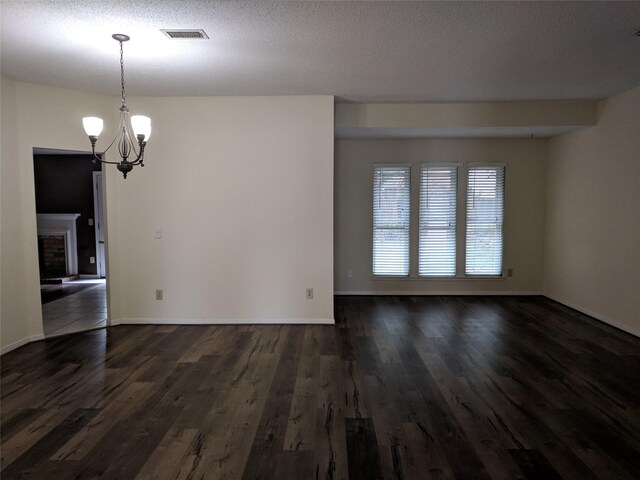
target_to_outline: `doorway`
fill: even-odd
[[[94,171],[93,174],[94,212],[94,220],[96,244],[96,256],[97,274],[99,278],[106,278],[105,243],[103,210],[103,176],[102,171]]]
[[[106,288],[107,272],[105,259],[104,206],[101,165],[92,163],[92,154],[83,152],[34,148],[34,171],[40,276],[43,328],[45,338],[105,327],[108,319]]]

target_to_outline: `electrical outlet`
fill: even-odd
[[[306,291],[306,299],[313,299],[313,288],[307,288]]]
[[[353,277],[353,274],[352,270],[348,270],[347,274],[347,278],[350,279],[354,278]]]
[[[90,257],[90,264],[95,264],[95,257],[91,256],[93,257]]]
[[[158,289],[154,292],[156,292],[156,300],[163,300],[163,291],[162,289]]]
[[[88,224],[89,226],[93,226],[94,224],[94,220],[91,218],[88,219]]]
[[[514,269],[512,268],[508,268],[507,271],[507,277],[513,277],[514,271]]]

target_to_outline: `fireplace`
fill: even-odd
[[[78,274],[77,240],[76,225],[76,219],[81,215],[76,213],[68,214],[37,214],[37,224],[41,274],[45,276],[72,276]]]
[[[63,276],[67,276],[65,239],[64,235],[38,235],[38,243],[40,263],[40,270],[41,278],[46,278]]]

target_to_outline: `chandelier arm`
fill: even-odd
[[[137,165],[144,166],[143,162],[144,160],[144,147],[142,147],[141,150],[140,154],[137,157],[135,161],[129,162],[132,163],[133,165]]]
[[[126,132],[126,137],[128,145],[129,145],[130,151],[128,156],[132,156],[139,157],[139,149],[136,144],[134,140],[136,136],[132,126],[128,110],[128,108],[123,114],[121,119],[124,131]]]
[[[116,134],[109,145],[108,145],[106,149],[103,150],[103,153],[106,153],[111,147],[114,144],[118,137],[118,135]],[[113,163],[115,162],[111,162],[109,163]]]
[[[128,132],[128,136],[127,138],[129,142],[130,148],[131,146],[131,151],[133,155],[129,155],[139,157],[140,153],[140,149],[136,147],[136,142],[133,140],[137,137],[135,137],[135,133],[130,125],[129,124]]]
[[[101,163],[108,164],[112,164],[116,165],[120,163],[121,162],[117,162],[111,161],[103,160],[99,157],[94,155],[94,161],[97,161]]]
[[[104,149],[103,153],[106,153],[116,141],[119,137],[119,133],[123,125],[122,113],[121,115],[117,132],[108,146]],[[109,163],[117,164],[120,162],[106,162]]]
[[[93,163],[96,163],[96,161],[101,163],[110,164],[118,164],[119,162],[108,161],[103,159],[99,156],[96,153],[95,146],[97,138],[98,137],[92,137],[91,140],[92,147]],[[103,153],[107,152],[105,150]]]

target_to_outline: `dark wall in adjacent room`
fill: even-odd
[[[37,213],[81,213],[76,222],[77,230],[78,258],[78,274],[97,274],[97,265],[90,263],[90,257],[96,257],[95,233],[94,226],[89,226],[89,219],[94,219],[93,188],[92,171],[100,171],[100,166],[93,163],[90,155],[34,155],[34,170]]]

